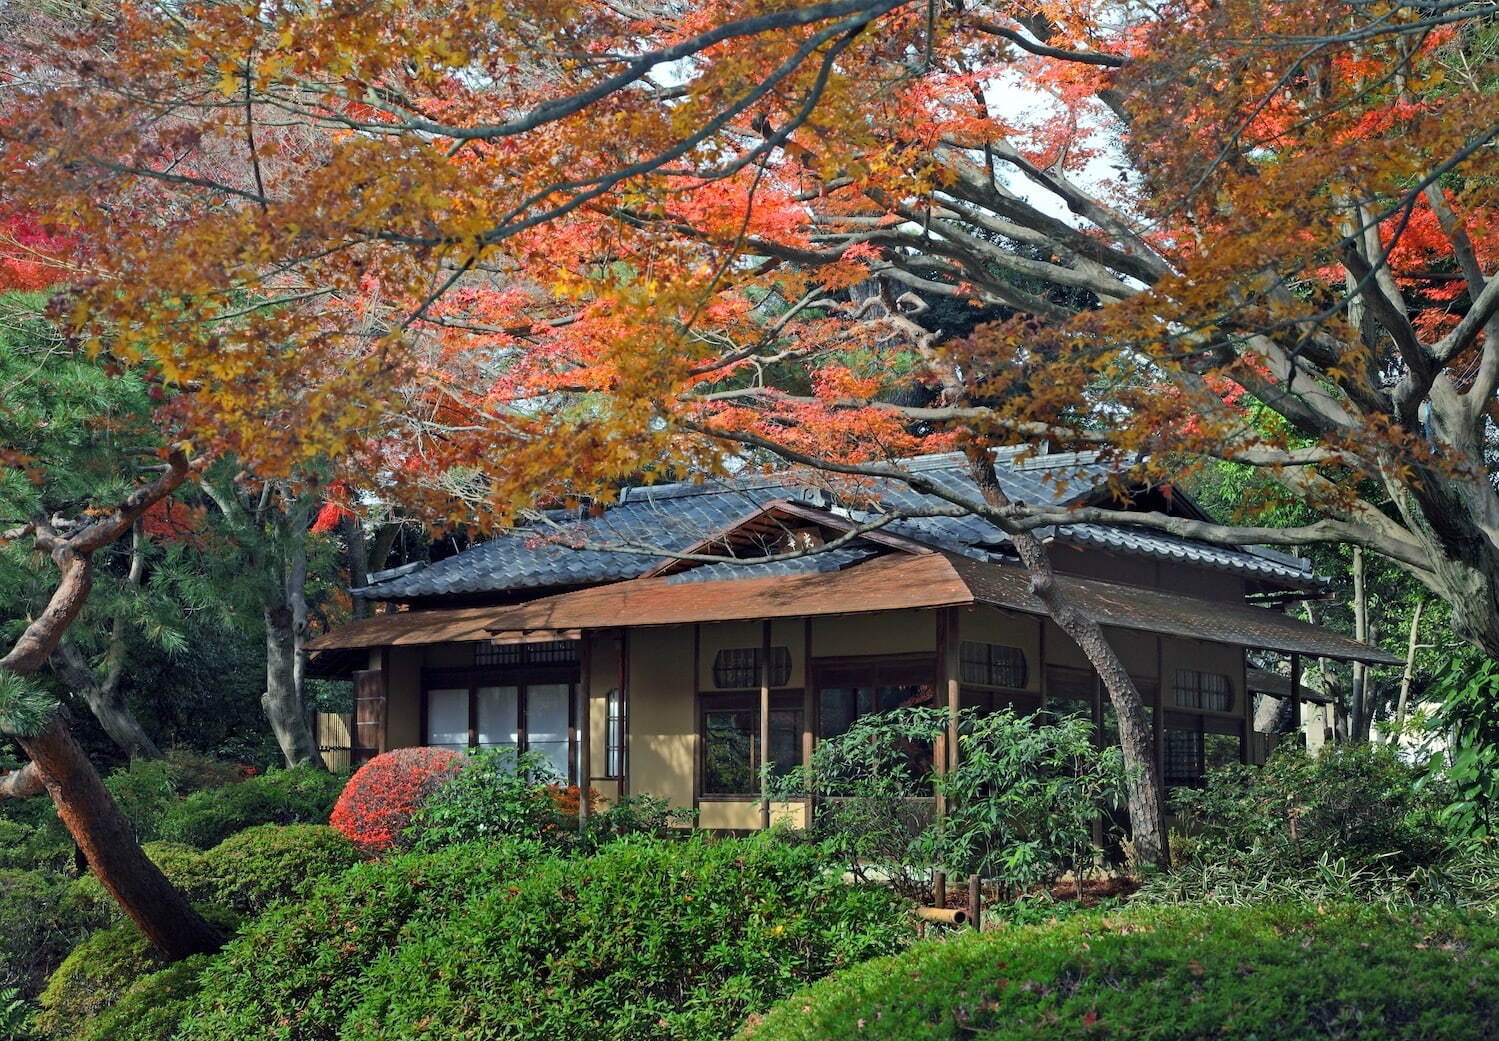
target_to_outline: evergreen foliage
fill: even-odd
[[[738,1034],[740,1041],[823,1041],[835,1037],[868,1041],[1014,1041],[1046,1037],[1047,1041],[1196,1041],[1201,1038],[1396,1041],[1414,1038],[1471,1041],[1491,1039],[1499,1008],[1499,927],[1492,919],[1431,912],[1388,913],[1369,908],[1293,906],[1147,908],[925,943],[899,956],[869,962],[832,977],[786,1000]]]

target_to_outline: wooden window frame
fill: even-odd
[[[962,687],[978,690],[1000,690],[1010,692],[1036,694],[1040,693],[1030,689],[1030,661],[1024,649],[1017,646],[977,640],[959,640],[959,679]],[[996,650],[1011,651],[1018,655],[1022,679],[1021,684],[1006,684],[993,682],[996,666],[993,655]],[[976,663],[963,658],[963,651],[970,647],[981,647],[985,649],[984,667],[988,681],[970,680],[964,673],[965,666]]]
[[[1238,737],[1239,763],[1248,762],[1248,740],[1245,720],[1238,716],[1212,712],[1170,709],[1163,712],[1161,735],[1161,780],[1164,787],[1170,789],[1199,787],[1208,770],[1205,740],[1208,734]],[[1168,775],[1168,735],[1172,730],[1196,734],[1203,740],[1202,769],[1194,781],[1171,781]]]
[[[706,786],[708,746],[705,716],[713,712],[759,712],[759,695],[740,691],[700,691],[696,699],[695,721],[697,744],[694,794],[697,801],[720,802],[761,802],[760,791],[742,794],[725,794],[708,792]],[[770,707],[772,712],[793,711],[802,715],[800,766],[809,766],[808,747],[805,738],[810,722],[807,718],[803,688],[777,688],[771,692]],[[752,741],[758,741],[758,722],[752,734]]]
[[[624,778],[626,742],[626,720],[624,690],[617,684],[606,692],[604,700],[604,773],[598,779],[614,781]]]
[[[758,689],[760,681],[760,670],[763,665],[763,647],[728,647],[716,649],[709,671],[714,683],[713,691],[737,691]],[[771,667],[770,686],[775,689],[784,689],[784,685],[788,683],[794,670],[794,661],[789,645],[772,645],[771,649]],[[720,668],[725,670],[748,671],[751,675],[748,683],[720,684]],[[720,666],[719,659],[726,655],[749,655],[751,662],[747,665],[740,664]],[[783,665],[785,674],[779,674]]]
[[[468,690],[468,749],[478,749],[477,691],[484,687],[517,687],[517,752],[529,751],[529,735],[527,725],[527,689],[532,686],[565,685],[567,690],[568,769],[564,784],[570,786],[578,783],[579,757],[576,711],[577,693],[581,678],[579,666],[566,665],[497,669],[469,667],[423,669],[419,709],[421,745],[428,746],[430,741],[429,694],[432,690]]]
[[[1177,667],[1174,671],[1171,684],[1171,704],[1162,706],[1176,712],[1197,713],[1221,717],[1244,718],[1243,704],[1230,674],[1186,667]],[[1222,709],[1205,707],[1201,704],[1202,696],[1201,677],[1214,676],[1222,679],[1226,685],[1228,700],[1227,707]],[[1197,685],[1194,689],[1198,700],[1198,705],[1184,705],[1177,700],[1180,680],[1183,674],[1189,674],[1196,678]]]

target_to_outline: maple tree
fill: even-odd
[[[343,479],[454,519],[510,520],[541,495],[597,494],[625,474],[707,473],[770,456],[848,479],[902,480],[1008,531],[1054,615],[1092,657],[1116,702],[1134,772],[1130,809],[1148,858],[1163,853],[1154,769],[1131,741],[1144,733],[1138,695],[1098,629],[1056,597],[1035,529],[1066,522],[1130,523],[1224,544],[1351,542],[1396,562],[1451,606],[1454,628],[1490,654],[1499,653],[1499,501],[1492,482],[1499,281],[1494,275],[1493,28],[1480,3],[1176,1],[1150,7],[1083,0],[974,4],[888,0],[685,5],[528,2],[200,5],[112,11],[89,28],[22,48],[1,134],[7,206],[44,230],[76,289],[68,312],[91,348],[154,367],[178,391],[173,416],[212,452],[231,452],[271,478],[314,460],[337,460]],[[1119,494],[1225,459],[1270,473],[1278,496],[1310,504],[1319,519],[1289,528],[1257,523],[1252,510],[1224,525],[1100,506],[1070,510],[1007,501],[989,469],[987,447],[1017,443],[1092,450],[1120,465]],[[966,451],[981,495],[928,484],[893,460],[938,448]]]

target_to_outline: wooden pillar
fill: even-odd
[[[945,621],[943,627],[946,637],[941,650],[941,665],[945,699],[948,715],[946,769],[955,770],[959,761],[959,726],[961,702],[961,672],[959,615],[957,608],[944,608],[943,613]]]
[[[629,630],[622,627],[619,631],[619,647],[617,673],[620,709],[621,772],[619,782],[619,791],[621,796],[629,794],[630,756],[630,721],[629,674]]]
[[[591,768],[591,636],[585,632],[580,637],[579,659],[580,671],[578,687],[576,718],[577,736],[577,762],[576,769],[579,792],[579,832],[586,830],[590,814],[589,799]]]
[[[762,830],[768,830],[771,822],[769,783],[771,655],[772,622],[766,619],[762,624],[762,639],[759,674],[760,682],[759,710],[760,714],[759,736],[760,748],[759,756],[761,801],[760,814],[760,825]]]
[[[1302,729],[1301,690],[1301,657],[1299,653],[1293,652],[1291,656],[1291,714],[1293,733],[1298,741],[1304,741],[1304,733]]]

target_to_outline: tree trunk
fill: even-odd
[[[61,819],[101,883],[156,949],[172,961],[220,949],[225,937],[198,914],[138,845],[125,817],[67,728],[60,711],[39,734],[17,739],[35,765]]]
[[[79,648],[69,641],[63,641],[52,656],[53,668],[76,695],[82,697],[101,727],[114,743],[131,758],[162,759],[161,751],[127,707],[119,694],[118,682],[98,681]]]
[[[1361,662],[1354,662],[1352,666],[1353,673],[1349,711],[1350,740],[1367,742],[1370,728],[1370,706],[1368,666]],[[1368,595],[1365,557],[1361,547],[1353,547],[1353,573],[1354,595],[1352,607],[1354,618],[1355,638],[1361,642],[1368,642],[1369,635],[1368,616]]]
[[[287,766],[324,768],[308,719],[297,680],[297,644],[292,610],[285,602],[266,605],[264,609],[266,660],[266,689],[262,696],[262,707],[283,754]]]
[[[8,724],[31,762],[0,782],[6,794],[29,794],[39,780],[51,797],[65,826],[99,880],[150,942],[172,961],[218,949],[225,939],[194,910],[142,851],[116,802],[70,733],[60,709],[34,725]],[[135,490],[110,513],[62,538],[45,519],[28,525],[38,548],[48,551],[59,569],[59,583],[43,612],[27,626],[10,651],[0,658],[0,671],[27,678],[42,668],[82,610],[92,585],[92,553],[122,536],[152,504],[166,497],[186,480],[193,467],[179,450],[172,453],[165,473],[149,485]]]
[[[1419,628],[1425,600],[1418,599],[1410,622],[1407,653],[1402,673],[1397,705],[1395,734],[1397,738],[1404,726],[1408,710],[1410,692],[1412,687],[1415,655],[1418,648]]]
[[[1136,859],[1141,863],[1169,868],[1169,849],[1165,820],[1165,804],[1156,763],[1154,735],[1139,691],[1098,623],[1068,603],[1061,594],[1049,556],[1041,540],[1028,530],[1008,533],[1030,575],[1032,590],[1046,607],[1051,618],[1079,646],[1104,683],[1117,716],[1126,774],[1126,798]],[[970,470],[986,503],[999,509],[1011,504],[999,483],[991,457],[985,448],[968,452]]]

